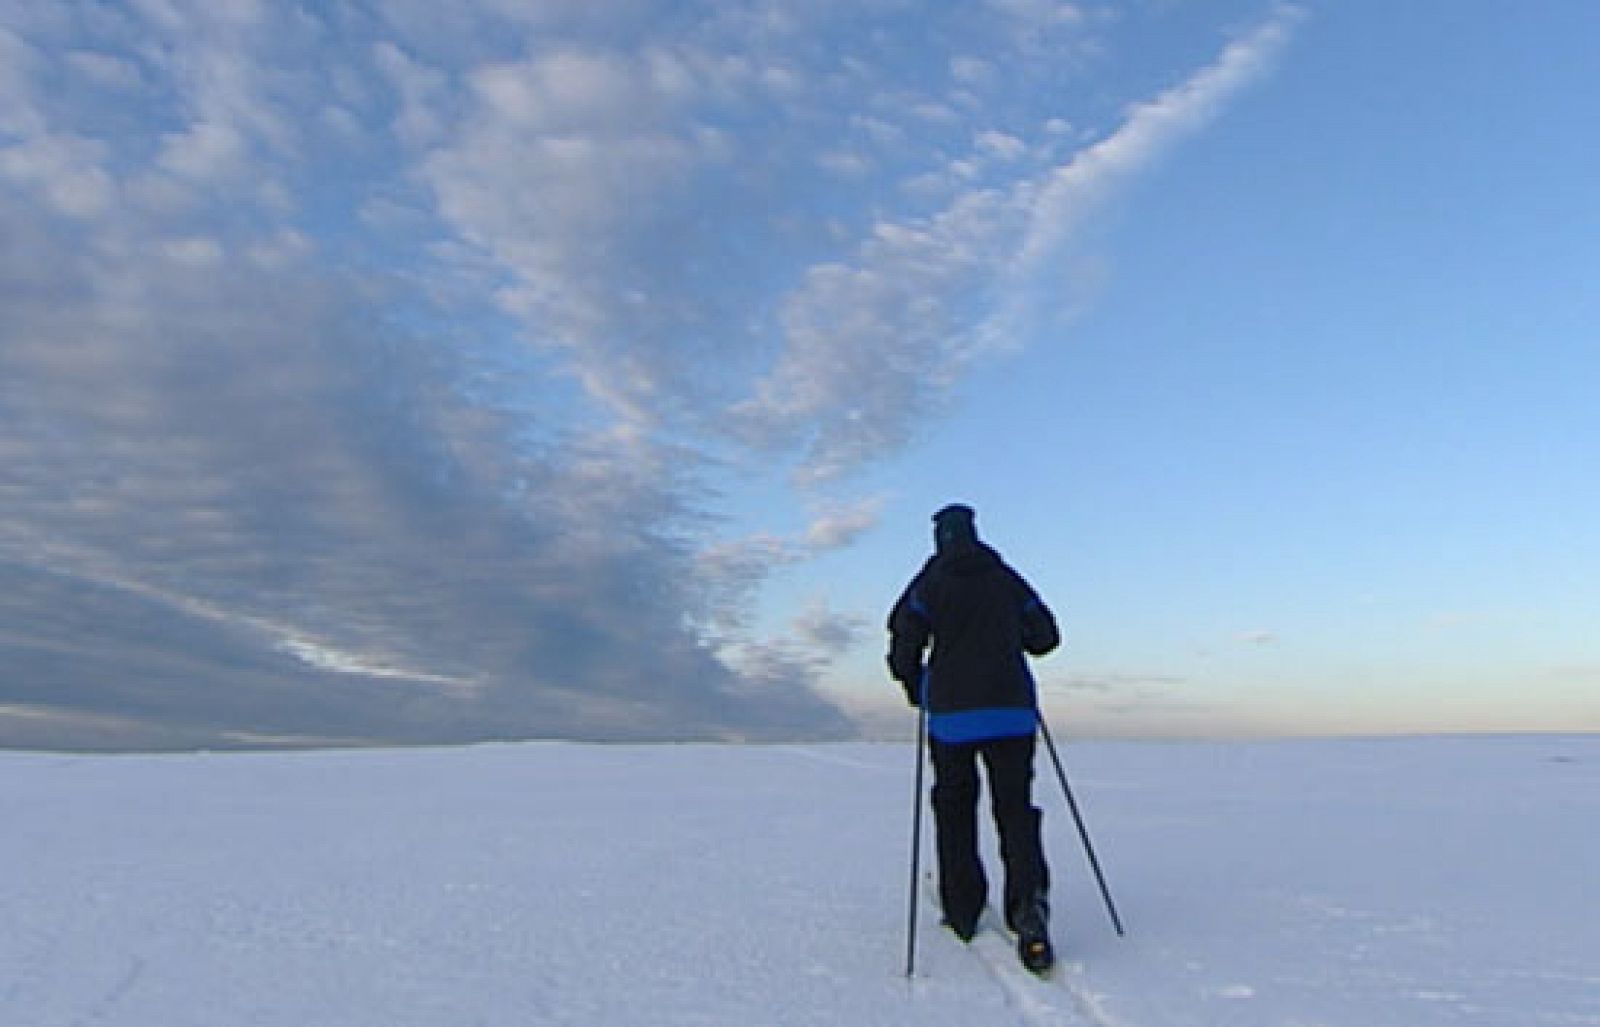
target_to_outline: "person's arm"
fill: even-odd
[[[1023,648],[1028,654],[1036,657],[1046,655],[1058,647],[1061,640],[1058,626],[1052,613],[1029,584],[1018,574],[1017,579],[1023,589],[1023,601],[1021,622]]]
[[[931,631],[931,620],[918,591],[922,579],[920,574],[907,588],[891,611],[888,623],[890,645],[887,660],[891,675],[901,683],[909,703],[913,706],[921,706],[920,690],[923,673],[923,659]]]

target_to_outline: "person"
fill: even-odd
[[[1031,801],[1037,713],[1036,689],[1026,656],[1041,656],[1057,648],[1061,637],[1053,615],[1029,583],[978,537],[973,508],[953,503],[933,515],[935,551],[897,600],[889,616],[889,668],[913,707],[924,707],[934,778],[931,797],[935,819],[939,895],[946,925],[965,942],[973,937],[987,899],[988,884],[978,847],[979,761],[983,764],[1004,867],[1003,909],[1007,926],[1016,934],[1021,962],[1039,972],[1055,961],[1049,934],[1049,872],[1041,841],[1041,812]]]

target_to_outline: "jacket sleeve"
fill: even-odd
[[[1058,647],[1061,640],[1058,626],[1052,613],[1028,583],[1018,575],[1017,580],[1021,583],[1024,593],[1021,623],[1023,648],[1028,654],[1036,657],[1046,655]]]
[[[931,631],[931,621],[918,591],[923,579],[920,573],[907,587],[891,611],[888,621],[890,644],[887,660],[891,675],[908,689],[908,698],[920,684],[924,654]]]

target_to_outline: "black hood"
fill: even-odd
[[[935,556],[934,560],[944,572],[960,577],[965,577],[988,572],[1003,562],[998,553],[986,544],[973,540],[969,542],[958,542],[948,546]]]

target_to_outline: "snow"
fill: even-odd
[[[998,936],[966,949],[921,908],[915,979],[903,977],[913,757],[909,745],[745,746],[613,746],[537,743],[438,749],[142,756],[0,755],[0,1023],[22,1027],[237,1025],[817,1024],[1340,1025],[1600,1025],[1600,738],[1532,736],[1260,743],[1071,743],[1062,754],[1129,936],[1113,934],[1047,759],[1040,756],[1038,790],[1055,877],[1056,935],[1064,963],[1046,983],[1019,974]]]

